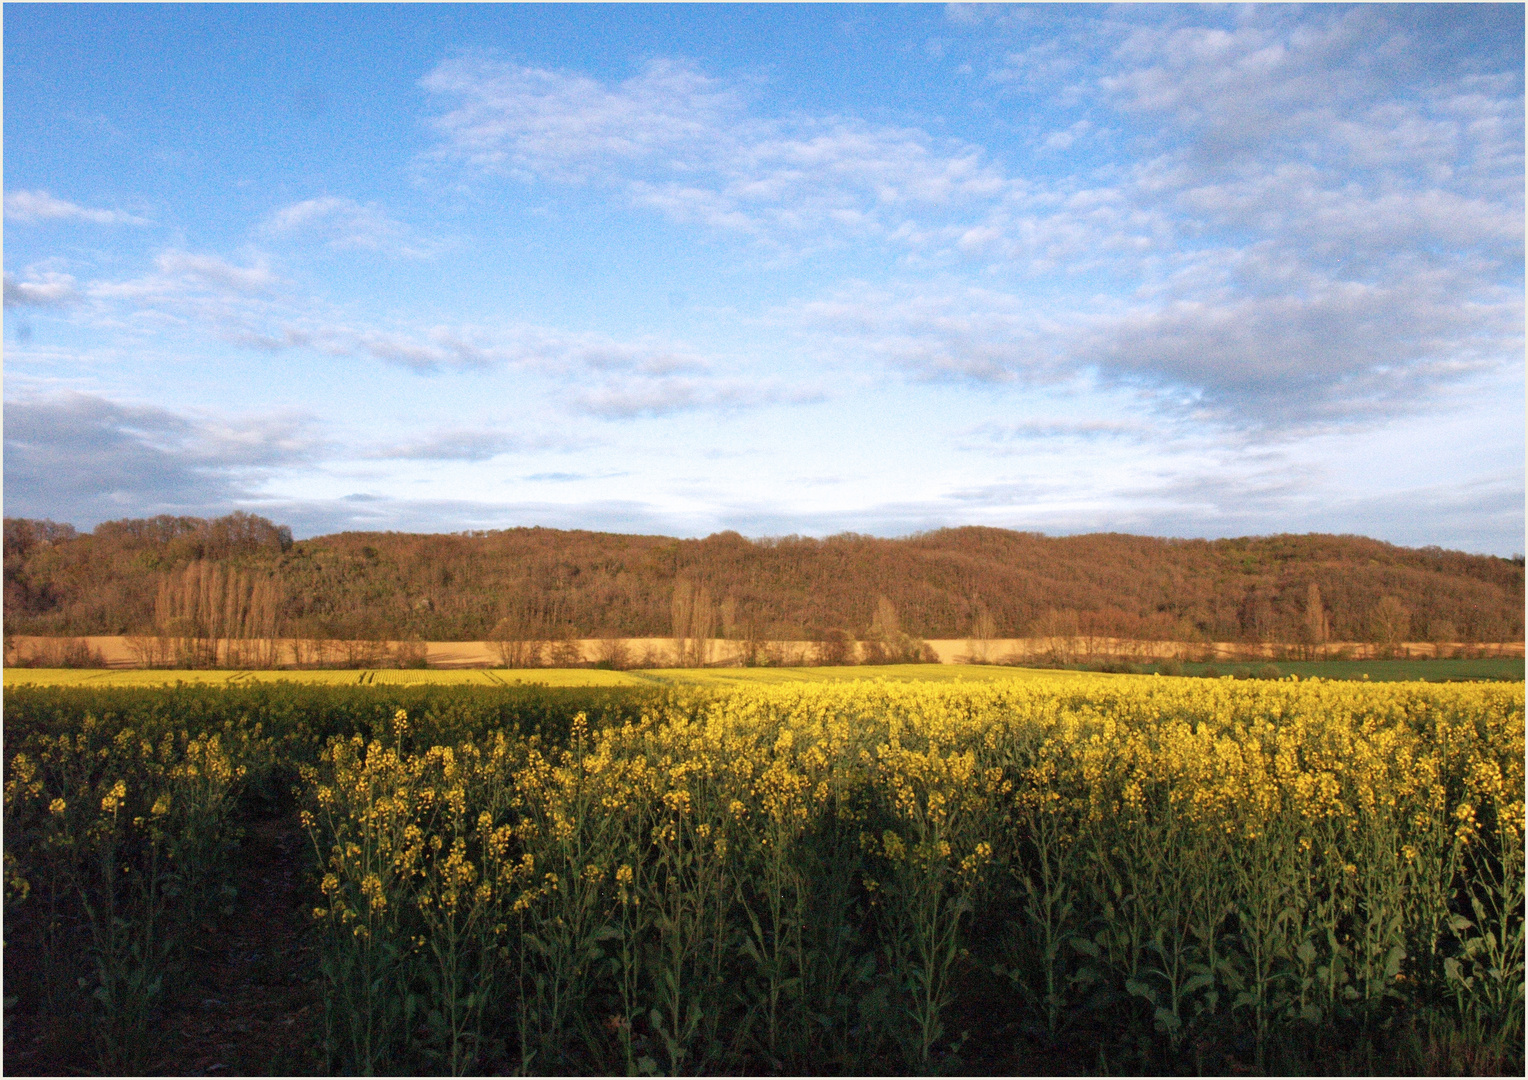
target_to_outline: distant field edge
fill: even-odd
[[[657,687],[691,685],[725,686],[886,679],[896,681],[985,682],[1046,676],[1079,677],[1083,672],[1002,666],[923,664],[827,667],[668,669],[618,671],[593,668],[291,670],[10,668],[4,671],[4,686],[167,686],[179,683],[232,686],[282,682],[338,686],[371,685],[408,685],[602,687]]]
[[[929,659],[948,665],[987,664],[1065,666],[1109,661],[1147,665],[1166,661],[1220,664],[1270,662],[1285,663],[1298,656],[1306,662],[1372,661],[1389,657],[1404,660],[1523,658],[1524,642],[1398,642],[1385,647],[1367,642],[1330,642],[1318,647],[1272,642],[1196,642],[1081,636],[928,640]],[[196,642],[190,652],[222,661],[216,666],[232,673],[250,665],[252,656],[262,656],[255,666],[283,669],[349,669],[426,666],[432,669],[498,669],[504,664],[502,647],[486,641],[316,641],[282,638],[245,641]],[[542,656],[564,668],[580,664],[646,670],[689,666],[678,662],[680,655],[703,656],[707,667],[741,667],[749,649],[774,666],[806,666],[821,658],[821,643],[806,641],[760,641],[749,644],[731,639],[689,639],[682,644],[667,638],[589,639],[537,643]],[[95,667],[133,669],[149,666],[171,670],[168,658],[188,653],[172,640],[127,636],[44,637],[12,634],[5,642],[5,667]],[[850,659],[867,660],[866,643],[847,644]],[[145,665],[145,657],[164,657],[164,661]]]
[[[1074,678],[1097,672],[1085,664],[1061,668],[986,664],[908,664],[819,667],[667,669],[619,671],[594,668],[507,669],[503,668],[300,670],[9,668],[4,671],[4,686],[162,687],[182,684],[235,686],[283,682],[335,686],[393,686],[426,685],[498,687],[528,686],[597,687],[739,686],[883,679],[894,681],[981,682],[1044,678]],[[1474,659],[1303,661],[1102,665],[1120,676],[1160,674],[1165,665],[1170,676],[1267,679],[1291,677],[1386,682],[1524,681],[1524,660],[1516,656]]]

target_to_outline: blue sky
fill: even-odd
[[[951,524],[1209,537],[1320,530],[1509,555],[1524,550],[1523,7],[1315,7],[7,6],[4,16],[5,513],[74,522],[250,509],[310,535],[350,528],[444,531],[532,524],[672,534],[907,533]]]

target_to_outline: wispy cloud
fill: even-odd
[[[1010,452],[1016,448],[1028,451],[1037,443],[1052,446],[1080,441],[1089,442],[1120,439],[1135,441],[1142,440],[1157,432],[1153,426],[1137,421],[1101,420],[1029,420],[1009,423],[988,422],[972,426],[957,438],[957,445],[989,452]]]
[[[1024,179],[976,146],[843,116],[762,115],[744,88],[674,60],[655,61],[624,83],[470,57],[442,63],[422,84],[448,106],[435,117],[438,159],[535,182],[599,182],[673,219],[802,249],[869,238],[897,245],[955,274],[963,263],[985,267],[987,282],[949,286],[912,278],[802,304],[800,315],[835,343],[849,342],[920,378],[1002,381],[1092,372],[1193,396],[1237,422],[1278,425],[1369,414],[1513,357],[1521,348],[1522,157],[1520,84],[1475,71],[1423,84],[1393,75],[1424,44],[1413,28],[1365,8],[1316,13],[1244,12],[1229,30],[1191,9],[1153,20],[1102,17],[1103,49],[1028,47],[1000,81],[1007,87],[1025,65],[1058,94],[1092,83],[1094,101],[1152,149],[1125,164],[1044,180]],[[633,395],[609,391],[609,409],[658,412],[686,407],[688,388],[678,381]],[[1049,151],[1067,151],[1100,127],[1088,116],[1038,137]],[[988,282],[1043,284],[1054,298],[1037,307],[1022,290]],[[1109,284],[1090,297],[1069,284],[1083,275]]]
[[[151,223],[148,219],[117,210],[85,207],[54,196],[43,190],[23,190],[6,193],[4,197],[4,215],[6,220],[18,224],[34,224],[51,221],[78,222],[101,225],[146,225]]]
[[[279,281],[265,259],[257,259],[250,265],[242,266],[216,255],[172,249],[159,253],[154,259],[155,270],[141,277],[117,281],[103,279],[91,282],[87,290],[91,296],[102,299],[125,299],[143,302],[183,300],[194,296],[203,297],[210,293],[245,297],[267,295]]]
[[[121,323],[120,307],[155,324],[188,322],[208,328],[228,343],[270,354],[302,350],[330,358],[366,358],[428,376],[500,370],[520,372],[545,382],[551,396],[572,412],[614,421],[706,409],[733,411],[785,401],[820,400],[821,388],[789,386],[772,377],[750,378],[728,363],[729,374],[718,375],[718,362],[680,344],[647,335],[624,341],[604,334],[523,323],[419,326],[400,321],[388,324],[359,320],[318,296],[306,295],[276,273],[263,257],[244,265],[215,256],[175,250],[158,255],[153,273],[119,281],[91,281],[83,291],[99,307],[94,316],[101,322]],[[41,303],[44,296],[67,296],[62,280],[6,286],[13,302]]]
[[[695,377],[683,378],[626,376],[608,380],[604,385],[575,397],[575,406],[585,413],[606,419],[629,419],[641,417],[657,417],[692,411],[738,411],[782,403],[801,404],[823,400],[825,392],[819,387],[786,385],[775,379],[759,380]]]
[[[331,249],[388,252],[416,258],[427,258],[438,254],[446,247],[442,242],[419,236],[414,230],[389,216],[374,202],[362,204],[348,198],[325,196],[303,200],[280,208],[266,218],[262,230],[268,235],[322,244]]]
[[[240,266],[216,256],[172,250],[162,253],[155,262],[163,274],[181,281],[221,287],[236,293],[259,293],[267,291],[277,280],[266,263],[259,261],[250,266]]]
[[[414,439],[380,445],[363,452],[361,457],[378,460],[448,461],[481,462],[508,454],[552,450],[567,450],[589,446],[591,440],[544,434],[527,434],[502,428],[450,428],[427,432]]]
[[[1370,420],[1430,407],[1440,389],[1508,363],[1522,351],[1522,298],[1504,288],[1483,288],[1446,273],[1420,274],[1381,285],[1329,279],[1291,267],[1300,288],[1263,292],[1230,287],[1174,290],[1133,303],[1102,299],[1082,308],[1052,303],[1040,309],[1022,293],[906,281],[891,289],[861,286],[779,312],[780,321],[802,327],[823,356],[857,357],[898,370],[913,378],[941,382],[1064,384],[1077,379],[1108,385],[1134,385],[1151,392],[1160,406],[1176,411],[1188,403],[1204,418],[1236,425],[1307,432],[1325,425]],[[1261,255],[1220,252],[1212,277]]]
[[[664,60],[651,62],[641,74],[614,88],[580,74],[505,64],[488,58],[465,57],[441,63],[421,81],[424,88],[452,105],[432,121],[445,140],[437,153],[482,168],[533,177],[551,175],[567,179],[585,179],[605,161],[642,159],[695,147],[740,110],[738,97],[687,65]]]
[[[980,148],[953,140],[938,140],[920,129],[875,125],[852,117],[752,116],[743,93],[678,60],[654,60],[633,78],[612,86],[576,73],[515,66],[484,58],[461,58],[440,64],[421,83],[448,107],[432,121],[442,139],[433,158],[528,181],[591,182],[620,188],[632,204],[656,209],[676,220],[791,244],[848,235],[910,242],[922,231],[910,214],[916,208],[944,208],[1000,196],[1011,183],[989,164]]]

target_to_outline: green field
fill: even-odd
[[[1183,675],[1253,675],[1267,668],[1276,669],[1280,676],[1296,675],[1300,677],[1383,682],[1404,681],[1522,681],[1524,677],[1524,660],[1520,658],[1486,658],[1479,659],[1279,661],[1270,663],[1245,662],[1212,664],[1202,663],[1182,663]]]

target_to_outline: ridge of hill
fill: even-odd
[[[4,626],[6,634],[79,635],[148,633],[171,617],[186,616],[217,582],[229,610],[264,611],[261,635],[461,641],[506,637],[681,636],[799,640],[902,632],[924,638],[1045,636],[1082,633],[1141,639],[1193,641],[1517,641],[1524,633],[1524,561],[1397,545],[1362,537],[1314,534],[1199,540],[1098,533],[1059,537],[984,527],[947,528],[894,540],[853,534],[749,540],[732,531],[693,540],[536,527],[448,534],[346,532],[294,542],[289,528],[240,512],[214,520],[169,516],[102,523],[88,534],[48,521],[4,519]]]

